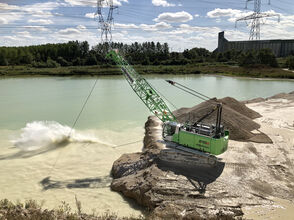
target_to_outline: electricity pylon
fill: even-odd
[[[249,40],[260,40],[260,32],[261,20],[262,18],[278,16],[278,23],[280,20],[280,15],[278,14],[266,13],[262,13],[261,10],[261,0],[247,0],[246,3],[246,7],[245,7],[247,10],[248,2],[253,1],[254,1],[254,10],[253,14],[252,14],[236,20],[236,27],[238,21],[245,21],[252,20],[251,23],[251,27]],[[268,3],[270,4],[270,0],[269,1]]]
[[[113,4],[113,0],[97,0],[97,11],[95,15],[99,23],[101,31],[101,42],[110,44],[112,41],[112,35],[113,17],[113,11],[119,6],[114,6]],[[103,12],[103,8],[109,8],[107,19],[104,18]]]

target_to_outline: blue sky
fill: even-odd
[[[217,46],[217,36],[219,31],[225,31],[228,40],[247,40],[249,36],[249,28],[245,22],[240,22],[235,29],[235,20],[252,13],[253,1],[248,2],[248,10],[244,9],[246,0],[165,0],[113,0],[119,8],[115,10],[114,17],[113,41],[126,43],[152,41],[168,42],[173,51],[181,51],[186,48],[203,47],[213,51]],[[59,0],[55,1],[45,0],[0,0],[0,46],[14,46],[65,42],[72,40],[88,41],[92,46],[100,42],[100,33],[97,22],[93,18],[96,8],[96,0]],[[266,0],[262,0],[262,11],[272,14],[280,14],[281,20],[278,24],[277,17],[262,19],[261,39],[283,39],[294,38],[294,6],[291,0],[271,0],[271,6]],[[104,13],[108,12],[106,7]]]

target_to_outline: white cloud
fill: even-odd
[[[17,32],[17,34],[24,38],[29,38],[29,39],[33,38],[31,34],[29,33],[31,32],[25,31],[20,31],[22,32]]]
[[[114,26],[114,28],[125,29],[137,29],[140,28],[136,25],[134,24],[129,24],[115,23]]]
[[[36,23],[44,25],[54,24],[52,23],[54,22],[48,19],[30,19],[29,18],[28,23]]]
[[[191,26],[187,24],[181,24],[177,29],[167,32],[161,32],[162,34],[177,35],[183,35],[181,36],[192,34],[202,34],[202,33],[206,35],[209,34],[214,33],[212,34],[217,35],[217,33],[221,31],[221,29],[217,27],[205,27],[195,26]]]
[[[171,7],[177,6],[175,4],[169,3],[165,0],[152,0],[152,4],[156,6]]]
[[[195,14],[194,17],[200,17],[200,15],[199,14]]]
[[[224,9],[217,8],[213,10],[208,12],[207,15],[207,17],[212,18],[216,18],[216,21],[219,22],[220,22],[222,17],[228,17],[228,21],[233,22],[234,22],[238,19],[252,14],[254,12],[250,11],[243,11],[235,9],[230,8]]]
[[[8,14],[1,14],[0,12],[0,24],[8,24],[18,20],[20,20],[24,17],[23,16],[18,14],[19,13],[12,13],[12,12]]]
[[[74,40],[83,41],[88,41],[90,45],[94,45],[98,43],[99,43],[99,37],[97,36],[96,29],[95,31],[91,31],[86,28],[86,27],[82,25],[79,25],[74,28],[68,28],[52,33],[50,36],[53,42],[57,42],[55,41],[61,42],[76,41]]]
[[[242,13],[242,11],[241,10],[231,9],[232,8],[224,9],[217,8],[213,10],[208,12],[207,15],[210,18],[228,17],[236,17],[237,15]]]
[[[86,26],[82,25],[78,25],[77,28],[77,29],[82,30],[86,30],[87,29]]]
[[[72,6],[86,6],[84,7],[88,6],[95,7],[97,6],[97,0],[64,0],[64,2],[65,2]],[[128,3],[128,0],[113,0],[113,4],[116,6],[121,6],[122,4],[122,2]],[[105,1],[104,1],[105,3],[107,2]]]
[[[20,7],[15,5],[10,5],[6,3],[0,3],[0,7],[1,11],[5,11],[18,10],[20,9]]]
[[[141,29],[145,31],[154,31],[168,29],[172,28],[173,27],[169,24],[165,22],[158,22],[160,23],[152,24],[153,25],[147,24],[142,24],[138,25],[132,24],[127,24],[115,23],[114,28],[121,29]]]
[[[53,16],[51,12],[53,10],[57,8],[61,5],[63,5],[62,3],[54,2],[46,2],[44,3],[39,3],[28,5],[19,6],[15,5],[11,5],[4,3],[0,3],[0,20],[0,24],[8,24],[12,23],[17,20],[23,19],[24,20],[25,16],[36,17],[40,17],[43,18],[38,20],[41,21],[41,24],[46,24],[51,23],[50,20],[45,20],[44,18],[52,17]],[[29,19],[30,23],[34,23],[34,19]]]
[[[166,23],[167,22],[161,22],[157,23],[153,25],[141,24],[139,27],[144,30],[149,31],[154,31],[166,29],[170,29],[172,27],[171,25]]]
[[[74,35],[79,34],[82,32],[78,29],[74,28],[65,28],[67,29],[63,29],[59,31],[58,30],[58,34],[63,35]]]
[[[160,14],[154,21],[159,22],[177,23],[186,22],[192,20],[193,20],[193,16],[187,12],[183,11],[182,12],[178,12],[172,13],[168,12]]]
[[[43,32],[48,32],[49,30],[50,29],[43,27],[45,26],[24,26],[24,28],[34,31]]]
[[[38,3],[30,5],[25,5],[19,9],[21,10],[19,11],[25,12],[35,17],[39,17],[46,18],[51,17],[53,16],[51,12],[51,11],[56,9],[60,6],[64,6],[64,4],[63,3],[53,2],[46,2],[44,3]]]
[[[87,13],[86,12],[85,17],[93,19],[95,18],[95,13]]]

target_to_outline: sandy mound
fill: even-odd
[[[258,131],[260,125],[252,120],[261,117],[261,115],[249,108],[244,104],[231,97],[227,97],[222,99],[212,99],[223,103],[223,116],[222,123],[230,132],[230,139],[238,141],[249,141],[261,143],[272,143],[271,139],[263,133]],[[182,108],[174,112],[178,120],[183,123],[187,121],[194,122],[209,112],[215,106],[213,101],[208,101],[200,104],[194,107],[190,108]],[[202,122],[210,124],[215,123],[216,117],[216,112],[215,112]]]
[[[248,104],[255,103],[264,102],[268,100],[275,99],[286,99],[292,101],[294,100],[294,91],[293,91],[289,93],[280,93],[275,95],[268,98],[256,98],[249,100],[244,101],[241,103]]]

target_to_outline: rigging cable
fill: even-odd
[[[158,90],[153,86],[155,85],[153,85],[149,82],[148,82],[157,93],[171,105],[174,109],[175,110],[179,109],[178,108],[177,106],[168,99]]]
[[[85,101],[80,111],[75,120],[67,137],[69,141],[69,139],[70,137],[74,128],[76,125],[76,124],[80,117],[88,101],[93,92],[98,80],[98,77],[97,77],[92,87],[90,92]],[[58,154],[58,155],[51,168],[50,167],[49,177],[52,173],[52,172],[54,169],[61,155],[62,149]],[[85,143],[87,144],[83,145],[84,146],[90,143]]]
[[[87,97],[81,109],[74,122],[68,135],[68,139],[70,137],[73,130],[76,125],[77,121],[78,121],[84,109],[85,108],[88,101],[94,90],[98,80],[98,77],[97,77],[88,96]]]

